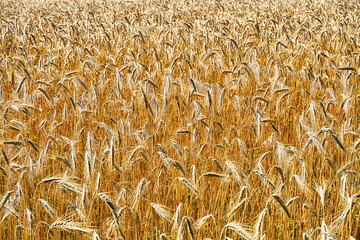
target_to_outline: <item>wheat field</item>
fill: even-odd
[[[0,8],[0,239],[142,239],[147,240],[224,239],[267,240],[276,239],[311,239],[315,240],[360,239],[359,125],[360,115],[359,65],[360,61],[360,2],[353,0],[305,1],[198,0],[153,0],[133,1],[1,0]]]

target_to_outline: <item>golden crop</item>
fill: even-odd
[[[305,1],[201,0],[175,1],[155,0],[132,1],[2,0],[0,4],[0,231],[1,239],[201,239],[322,239],[360,239],[359,123],[360,115],[359,96],[360,2],[356,0]]]

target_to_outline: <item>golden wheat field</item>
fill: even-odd
[[[308,1],[194,0],[93,1],[87,0],[69,1],[1,0],[0,8],[0,239],[71,239],[208,240],[243,239],[247,240],[298,239],[326,240],[343,239],[360,239],[360,157],[360,91],[358,86],[360,79],[360,2],[353,0]]]

